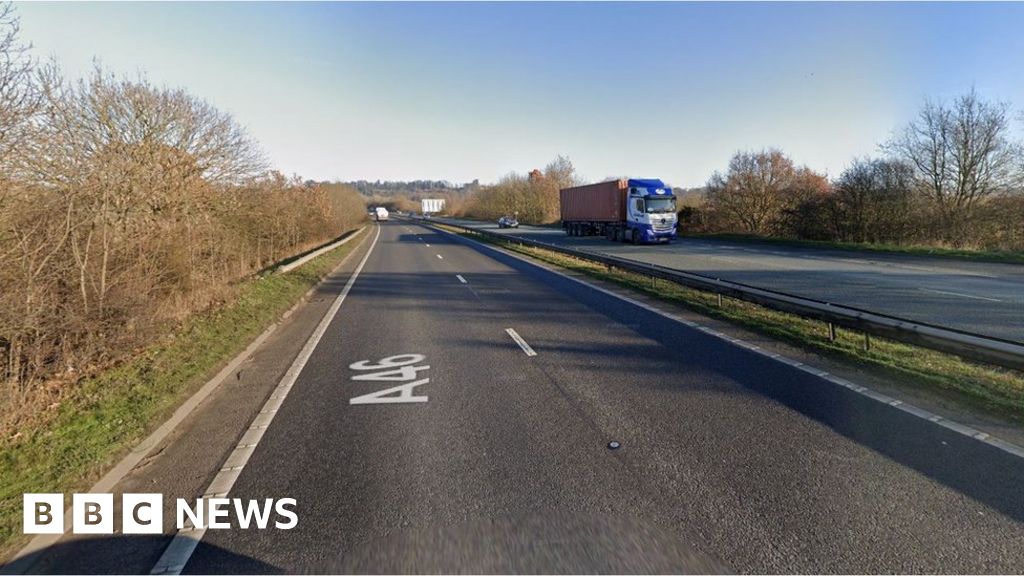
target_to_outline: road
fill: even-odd
[[[951,260],[944,258],[798,246],[775,245],[715,239],[679,238],[672,245],[640,246],[613,243],[598,237],[569,237],[558,228],[525,226],[515,229],[499,229],[495,224],[459,219],[450,219],[459,224],[550,243],[594,251],[815,299],[970,332],[1024,343],[1024,265]]]
[[[296,498],[299,524],[292,530],[209,530],[185,564],[184,573],[345,572],[964,572],[1020,572],[1024,564],[1024,459],[784,363],[495,250],[406,221],[380,224],[378,238],[355,254],[364,265],[348,264],[254,356],[246,372],[231,380],[114,491],[159,491],[170,497],[197,498],[205,489],[294,362],[303,360],[303,344],[323,317],[325,328],[232,487],[231,498]],[[170,533],[153,537],[70,538],[41,553],[34,572],[147,572],[158,563],[170,540]],[[405,395],[380,391],[406,384]],[[378,403],[386,397],[421,401]],[[350,287],[336,315],[329,312]]]

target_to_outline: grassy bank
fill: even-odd
[[[958,249],[915,245],[901,245],[891,244],[806,240],[766,237],[753,235],[725,233],[714,233],[710,234],[684,234],[683,237],[714,239],[763,244],[835,249],[886,254],[914,255],[983,262],[1024,264],[1024,253],[1020,252]]]
[[[4,439],[0,447],[0,558],[6,557],[25,540],[21,535],[22,494],[26,492],[68,492],[86,488],[129,449],[144,438],[214,374],[292,306],[361,243],[359,237],[290,272],[246,281],[239,286],[232,302],[193,318],[162,342],[145,349],[117,367],[82,382],[56,407],[54,416],[20,431],[16,437]]]
[[[831,341],[825,324],[749,303],[726,298],[719,308],[717,295],[692,289],[661,280],[654,285],[649,277],[562,255],[558,253],[465,233],[446,227],[450,231],[501,246],[544,262],[618,285],[714,318],[720,319],[800,348],[881,371],[897,378],[901,385],[940,391],[968,404],[1024,423],[1024,373],[981,365],[963,360],[958,357],[872,336],[870,349],[865,350],[863,334],[841,329],[837,330],[837,339]]]

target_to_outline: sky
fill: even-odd
[[[72,78],[87,74],[96,59],[110,72],[145,76],[155,84],[184,88],[232,114],[261,145],[275,168],[319,180],[433,180],[493,182],[507,172],[541,168],[559,153],[570,158],[585,181],[621,176],[662,178],[674,186],[699,187],[738,150],[781,149],[797,162],[836,177],[853,158],[879,153],[879,144],[914,116],[926,98],[949,99],[974,87],[983,97],[1024,106],[1024,3],[453,3],[16,3],[24,37],[39,58],[54,58]]]

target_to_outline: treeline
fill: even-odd
[[[412,198],[429,197],[431,193],[448,192],[459,194],[467,194],[476,191],[479,187],[479,180],[459,185],[442,180],[387,181],[378,180],[373,182],[362,180],[346,182],[364,196],[381,196],[404,195]]]
[[[702,204],[681,209],[682,231],[738,233],[819,240],[922,245],[991,250],[1024,251],[1024,146],[1013,137],[1011,108],[1007,104],[985,101],[972,91],[950,102],[926,102],[917,117],[881,146],[883,153],[880,157],[856,159],[833,181],[805,167],[798,167],[778,149],[736,153],[725,172],[714,174],[707,184]]]
[[[468,197],[481,189],[478,180],[459,185],[443,180],[385,181],[378,180],[374,182],[360,180],[345,183],[363,195],[368,206],[382,206],[391,211],[416,212],[421,211],[421,200],[427,198],[443,199],[445,203],[445,214],[461,214]]]
[[[448,190],[437,190],[427,193],[405,194],[404,193],[378,194],[363,198],[368,206],[382,206],[391,211],[398,211],[410,213],[420,212],[422,207],[421,198],[444,199],[444,208],[443,213],[448,215],[461,214],[469,196],[464,192],[455,192]]]
[[[0,4],[0,379],[3,410],[15,409],[40,382],[73,379],[150,342],[174,323],[230,296],[232,283],[278,260],[333,238],[365,218],[365,206],[356,191],[344,185],[310,185],[268,170],[257,145],[231,116],[185,91],[155,86],[144,79],[123,79],[97,68],[88,78],[72,82],[54,64],[39,65],[18,38],[18,22],[10,4]]]
[[[497,184],[483,187],[466,201],[460,212],[469,217],[491,220],[499,218],[504,215],[516,215],[521,222],[527,224],[543,224],[556,222],[560,219],[559,202],[559,189],[580,184],[570,159],[559,155],[542,170],[534,170],[527,174],[511,173],[501,178]]]

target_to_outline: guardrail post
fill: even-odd
[[[722,307],[723,305],[723,299],[722,295],[719,291],[717,294],[716,292],[717,298],[717,303],[718,307]]]
[[[864,349],[865,351],[869,351],[871,346],[870,337],[869,333],[865,332],[864,335]]]
[[[829,340],[833,342],[836,340],[836,331],[835,324],[831,322],[828,323],[829,336]]]

